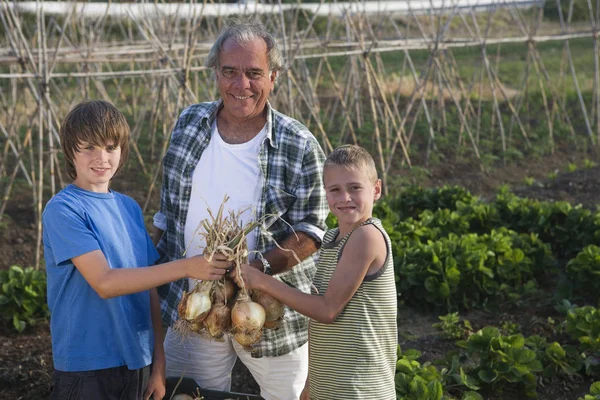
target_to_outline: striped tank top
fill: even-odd
[[[397,350],[397,301],[390,239],[378,219],[370,218],[361,225],[371,224],[379,229],[385,239],[387,246],[387,257],[381,269],[375,273],[366,276],[356,292],[334,322],[330,324],[323,324],[311,319],[309,327],[309,345],[310,349],[309,366],[310,394],[311,400],[346,400],[350,399],[381,400],[396,400],[394,380]],[[319,261],[314,281],[313,294],[324,295],[346,244],[352,232],[337,241],[338,228],[326,232],[319,254]]]

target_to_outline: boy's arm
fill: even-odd
[[[87,281],[101,297],[105,299],[138,292],[155,288],[161,285],[187,277],[196,279],[209,280],[219,280],[232,263],[225,261],[225,256],[215,255],[210,263],[202,255],[144,268],[123,268],[111,269],[102,251],[95,250],[71,259],[73,263]]]
[[[161,399],[165,396],[166,390],[166,361],[163,344],[164,338],[164,331],[162,327],[160,305],[160,301],[156,289],[150,289],[150,305],[151,315],[154,333],[154,348],[152,369],[147,388],[144,394],[144,400],[149,400],[152,395],[154,399]]]
[[[312,295],[304,293],[254,269],[246,264],[242,268],[242,277],[247,288],[261,290],[269,294],[298,312],[322,323],[332,323],[350,300],[362,282],[369,269],[372,265],[376,267],[383,265],[387,252],[385,240],[377,228],[369,225],[365,225],[356,229],[347,242],[337,267],[329,283],[327,291],[324,295]],[[233,271],[232,276],[237,279],[237,274]]]

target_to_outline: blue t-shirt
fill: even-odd
[[[158,254],[146,230],[141,209],[133,199],[117,192],[101,193],[90,192],[73,185],[68,185],[49,201],[43,213],[43,231],[44,255],[46,263],[48,304],[51,314],[50,324],[52,341],[54,368],[61,371],[84,371],[116,367],[125,365],[130,369],[138,369],[151,364],[153,351],[153,329],[151,319],[149,291],[102,299],[88,283],[74,265],[70,259],[100,249],[106,258],[110,268],[133,268],[151,265],[158,259]]]

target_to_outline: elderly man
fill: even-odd
[[[273,37],[259,24],[237,24],[224,29],[211,50],[206,64],[214,70],[221,97],[219,101],[192,105],[183,111],[173,131],[170,145],[163,162],[163,176],[160,211],[155,215],[154,223],[163,233],[158,245],[163,262],[202,253],[204,242],[195,232],[199,222],[208,217],[207,206],[216,211],[227,194],[230,198],[225,207],[236,211],[245,210],[243,222],[269,215],[279,216],[268,227],[268,232],[259,228],[248,235],[248,248],[263,254],[251,262],[252,266],[290,285],[308,293],[315,270],[314,254],[320,245],[328,212],[322,181],[323,152],[315,138],[301,123],[272,109],[268,101],[282,63],[282,56]],[[266,399],[298,399],[306,381],[308,367],[307,318],[287,308],[281,326],[278,330],[265,330],[261,339],[250,353],[229,337],[223,342],[206,339],[197,335],[179,336],[169,328],[165,340],[168,376],[191,376],[202,387],[219,390],[230,390],[232,370],[237,356],[247,366],[261,388],[261,395]],[[177,306],[183,294],[192,282],[183,280],[159,288],[164,322],[170,327],[177,318]],[[294,253],[276,248],[275,242]],[[293,253],[303,261],[298,263]]]

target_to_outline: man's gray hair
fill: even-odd
[[[267,52],[269,67],[269,71],[280,71],[283,67],[283,57],[275,40],[271,34],[267,31],[261,23],[235,22],[223,29],[210,51],[205,65],[210,68],[219,68],[219,55],[226,40],[231,39],[235,40],[238,44],[242,45],[251,41],[257,38],[262,38],[267,46]]]

